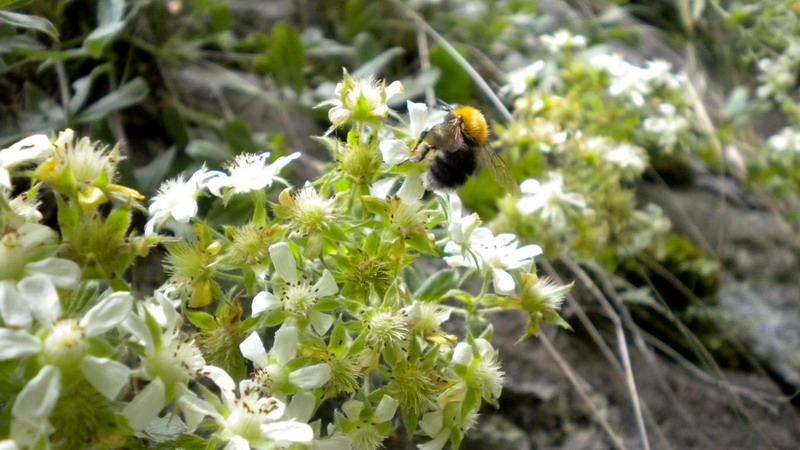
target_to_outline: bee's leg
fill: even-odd
[[[414,148],[411,153],[416,152],[417,148],[424,142],[424,140],[430,131],[426,129],[420,135]]]
[[[419,153],[417,153],[417,149],[419,145],[415,146],[414,150],[412,151],[412,155],[409,161],[413,163],[417,163],[423,160],[427,155],[433,147],[425,142],[422,147]]]

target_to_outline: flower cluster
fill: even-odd
[[[405,164],[422,132],[442,118],[422,104],[407,102],[407,121],[387,127],[388,99],[403,86],[353,79],[346,72],[329,114],[335,128],[350,127],[345,140],[330,137],[320,139],[332,152],[333,167],[319,178],[294,187],[282,174],[300,155],[241,154],[220,170],[201,168],[164,182],[146,209],[138,192],[117,184],[118,152],[67,130],[54,140],[38,134],[0,151],[0,231],[0,354],[17,388],[9,410],[10,440],[3,443],[16,447],[132,445],[136,439],[167,446],[184,438],[237,448],[285,448],[291,446],[374,450],[402,424],[408,432],[421,438],[420,448],[438,450],[449,442],[458,446],[485,401],[496,405],[504,380],[498,353],[490,344],[491,330],[483,315],[499,309],[518,309],[528,314],[537,330],[541,320],[560,325],[559,302],[540,299],[566,288],[553,287],[533,301],[528,279],[536,273],[533,259],[543,252],[539,246],[521,241],[514,233],[493,233],[475,213],[466,213],[458,194],[435,192],[426,197],[420,168]],[[164,244],[167,281],[144,299],[135,299],[123,276],[132,263],[154,245]],[[43,224],[36,193],[50,188],[58,200],[58,231]],[[460,337],[442,329],[453,313],[471,316],[476,327]],[[413,284],[403,275],[437,260],[443,269],[422,275],[427,281]],[[142,236],[129,227],[134,211],[150,213]],[[21,177],[30,178],[31,190],[11,199]],[[473,277],[483,282],[480,293],[462,290]],[[541,204],[546,211],[561,207],[555,197]],[[567,193],[560,198],[577,208],[580,202]],[[337,408],[333,416],[316,414],[323,407]],[[462,306],[443,306],[446,298],[460,299]],[[269,190],[275,182],[286,186],[283,191]],[[225,210],[233,204],[240,215]]]

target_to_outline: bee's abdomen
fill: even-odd
[[[436,156],[429,167],[427,179],[428,187],[434,189],[454,189],[463,185],[467,180],[476,170],[478,165],[477,156],[474,148],[466,148],[461,150],[449,152],[438,152]]]

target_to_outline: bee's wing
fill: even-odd
[[[488,143],[484,143],[479,148],[478,154],[481,165],[489,170],[493,178],[504,188],[510,193],[516,197],[521,196],[520,188],[509,167],[501,157],[494,150]]]

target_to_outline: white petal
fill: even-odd
[[[393,96],[404,92],[403,84],[399,81],[395,81],[385,88],[386,98],[387,102]]]
[[[379,145],[379,149],[385,163],[392,166],[400,164],[408,160],[411,156],[411,150],[404,142],[398,139],[388,139],[380,142]]]
[[[217,197],[221,197],[221,189],[231,185],[231,177],[227,175],[223,174],[209,180],[206,184],[206,186],[211,193]]]
[[[74,289],[77,285],[81,278],[82,271],[79,265],[72,261],[59,258],[47,258],[47,259],[26,265],[26,273],[33,274],[42,274],[48,276],[53,284],[58,288]]]
[[[49,327],[62,315],[62,311],[58,295],[54,285],[48,277],[44,275],[38,274],[37,275],[29,276],[24,279],[17,285],[20,292],[27,302],[34,316],[43,324]]]
[[[229,439],[228,442],[224,448],[224,450],[251,450],[250,444],[248,440],[238,435],[235,435]]]
[[[283,441],[303,443],[307,443],[313,441],[313,431],[311,427],[304,423],[290,421],[276,422],[260,426],[262,434],[275,441]]]
[[[520,189],[522,193],[529,194],[533,194],[537,193],[540,189],[541,185],[539,181],[535,179],[525,179],[520,185]]]
[[[140,430],[147,426],[152,420],[156,418],[164,406],[165,396],[165,387],[163,382],[160,378],[156,378],[151,382],[129,402],[127,406],[122,410],[122,414],[126,417],[129,425],[135,430]]]
[[[284,241],[270,246],[269,250],[273,264],[278,274],[284,281],[292,283],[298,282],[297,281],[296,261],[291,249]]]
[[[154,351],[154,342],[146,323],[143,319],[135,315],[129,315],[122,323],[122,327],[135,338],[138,339],[139,343],[145,346],[145,354],[152,354]]]
[[[46,156],[54,147],[47,136],[42,134],[27,137],[0,152],[0,165],[8,167],[24,162],[32,161]]]
[[[317,282],[314,287],[316,294],[317,298],[327,297],[335,294],[339,291],[338,287],[333,276],[329,270],[325,269],[323,272],[322,276]]]
[[[321,336],[325,334],[331,326],[334,320],[333,316],[318,311],[312,310],[309,314],[309,319],[314,330]]]
[[[453,221],[460,219],[462,217],[463,205],[462,201],[457,193],[453,192],[454,193],[448,193],[448,204],[450,208],[451,214],[450,220]]]
[[[345,123],[349,119],[351,112],[345,108],[338,106],[334,106],[329,110],[328,114],[330,122],[334,125],[339,125]]]
[[[277,420],[283,417],[287,407],[282,401],[272,397],[260,397],[255,403],[254,410],[264,410],[271,411],[264,415],[263,417],[271,421]],[[239,390],[240,392],[251,391],[258,391],[260,387],[259,384],[249,379],[245,379],[240,383]]]
[[[183,199],[171,208],[170,213],[177,222],[186,223],[191,219],[195,217],[198,211],[198,206],[196,201],[192,197],[188,197]]]
[[[30,380],[18,395],[12,408],[12,415],[27,422],[32,423],[46,420],[50,415],[60,395],[61,381],[61,373],[59,369],[54,366],[45,365],[34,378]]]
[[[416,172],[408,173],[403,183],[397,193],[397,196],[401,198],[404,202],[410,203],[421,199],[425,191],[422,180],[422,176]]]
[[[12,190],[11,179],[10,174],[8,170],[0,166],[0,188],[8,190]]]
[[[41,351],[42,344],[39,339],[23,330],[15,330],[7,328],[0,328],[0,361],[18,358],[35,354]]]
[[[32,319],[29,308],[23,300],[15,282],[11,280],[0,280],[0,315],[2,315],[3,321],[6,326],[10,326],[22,328],[28,328],[32,323]]]
[[[537,245],[527,245],[515,250],[506,257],[502,258],[504,263],[508,269],[513,269],[521,267],[528,263],[534,257],[542,254],[542,249]]]
[[[294,418],[302,422],[308,422],[313,415],[316,407],[316,398],[314,394],[310,392],[303,392],[301,391],[294,395],[285,412],[286,417]]]
[[[473,353],[472,348],[469,344],[464,342],[460,342],[456,347],[453,352],[452,362],[459,365],[463,365],[467,366],[470,365],[473,359]]]
[[[437,435],[434,439],[426,443],[422,444],[418,444],[417,447],[420,450],[441,450],[447,442],[449,438],[448,433],[443,431]]]
[[[67,128],[67,129],[60,131],[54,143],[55,147],[64,147],[74,142],[75,138],[75,134],[74,130]]]
[[[224,422],[224,418],[217,412],[211,404],[199,398],[190,392],[180,397],[181,398],[177,401],[183,412],[188,432],[193,432],[205,416],[210,415],[214,417],[219,422]]]
[[[331,369],[329,365],[323,363],[301,368],[289,374],[289,379],[290,383],[300,388],[309,390],[318,388],[325,384],[330,379]]]
[[[115,292],[105,298],[99,303],[89,310],[80,322],[81,326],[85,329],[88,337],[92,337],[102,334],[118,325],[127,317],[131,310],[133,302],[133,296],[128,292]]]
[[[19,448],[16,443],[15,441],[8,439],[10,440],[6,440],[0,441],[0,450],[18,450]]]
[[[281,170],[287,165],[291,162],[301,157],[301,153],[297,152],[288,155],[279,157],[270,165],[276,174]]]
[[[257,367],[262,368],[266,367],[269,362],[268,356],[262,341],[257,332],[253,331],[239,346],[240,350],[243,356],[254,363]]]
[[[388,395],[384,395],[374,412],[373,421],[377,423],[387,422],[393,418],[399,405],[399,401],[395,399]]]
[[[432,437],[437,435],[441,430],[443,422],[443,413],[440,409],[432,412],[425,414],[422,418],[419,423],[420,427],[428,436]]]
[[[415,139],[419,137],[426,127],[429,114],[427,105],[423,103],[415,103],[407,100],[407,108],[409,115],[409,135]]]
[[[273,347],[270,352],[279,364],[284,365],[294,358],[297,350],[298,342],[298,331],[296,327],[290,325],[284,324],[275,334]]]
[[[501,269],[496,268],[492,270],[493,282],[494,289],[496,293],[501,294],[508,294],[513,293],[515,287],[515,283],[513,277],[507,272]]]
[[[122,363],[105,358],[99,358],[89,355],[84,358],[81,364],[81,369],[85,377],[94,388],[112,401],[127,383],[131,369]]]
[[[33,249],[41,246],[44,244],[55,244],[58,239],[56,232],[49,227],[36,223],[25,223],[17,229],[18,241],[19,246],[24,249]]]
[[[227,372],[220,368],[214,366],[206,365],[203,368],[201,373],[212,379],[212,380],[220,389],[220,391],[226,406],[230,409],[235,403],[235,396],[234,392],[235,388],[235,384]]]
[[[397,178],[383,178],[375,181],[370,187],[370,196],[381,199],[386,199],[394,186],[396,182]]]
[[[342,403],[341,409],[344,413],[347,418],[351,420],[358,420],[363,409],[364,405],[362,402],[354,400],[349,400]]]
[[[252,316],[254,317],[264,312],[270,312],[281,307],[281,300],[273,294],[267,291],[262,291],[253,298],[251,306]]]
[[[496,353],[494,349],[491,345],[487,340],[482,338],[477,338],[479,339],[475,339],[475,343],[479,350],[479,354],[481,358],[486,359],[491,359]]]

